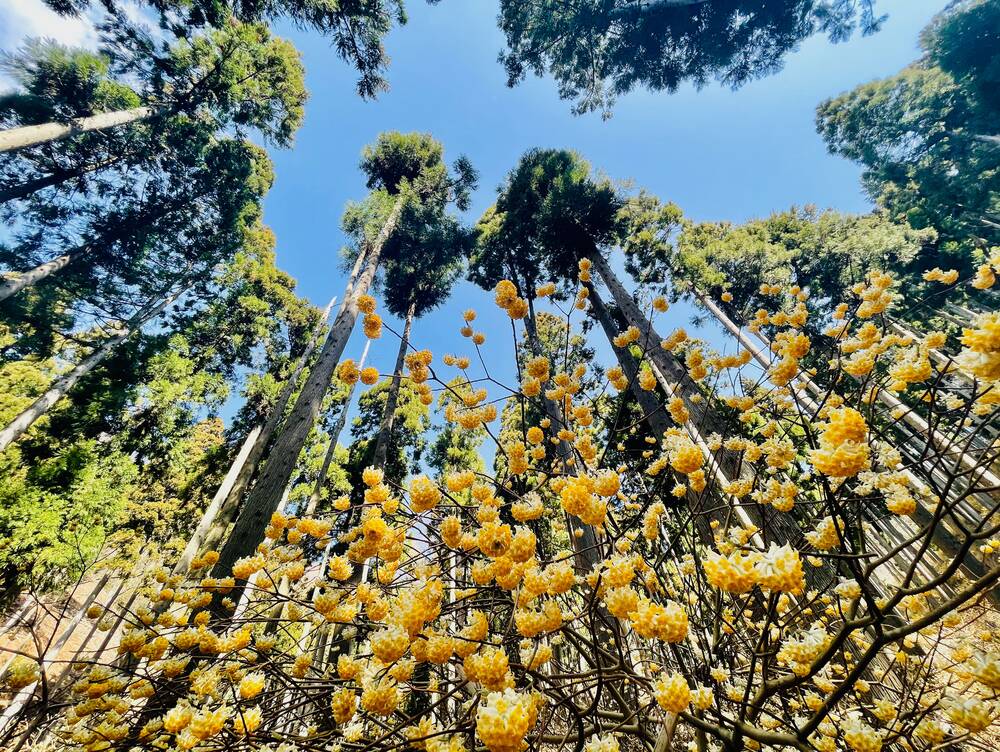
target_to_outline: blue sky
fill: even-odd
[[[504,41],[496,25],[497,0],[446,0],[435,6],[408,0],[409,23],[388,36],[391,90],[374,101],[361,101],[354,92],[355,74],[318,34],[280,26],[276,32],[292,39],[302,53],[311,97],[293,149],[272,152],[277,180],[265,203],[265,220],[277,233],[279,265],[298,279],[298,291],[321,307],[344,287],[337,254],[344,241],[338,222],[346,201],[362,198],[366,191],[357,164],[361,149],[383,130],[427,131],[443,142],[449,160],[464,152],[480,172],[480,187],[466,218],[472,223],[494,200],[496,187],[526,149],[540,147],[574,148],[609,177],[627,180],[679,205],[691,219],[742,221],[806,203],[859,213],[871,208],[860,189],[858,166],[828,154],[813,125],[816,104],[871,79],[893,74],[919,56],[918,33],[945,4],[944,0],[879,0],[878,8],[890,16],[881,33],[836,45],[815,37],[787,58],[783,72],[733,91],[714,85],[698,91],[686,86],[674,95],[637,91],[619,100],[612,118],[604,122],[598,114],[575,118],[550,79],[531,78],[513,90],[506,87],[504,71],[496,59]],[[492,376],[513,384],[509,319],[492,304],[492,296],[463,281],[445,305],[414,325],[414,343],[437,353],[474,354],[459,333],[461,311],[472,306],[480,313],[476,325],[488,335],[486,350]],[[91,20],[58,18],[39,0],[0,0],[0,48],[15,49],[26,36],[51,36],[69,44],[93,47],[97,42]],[[384,372],[391,369],[398,341],[388,333],[372,347],[371,360]],[[662,333],[688,323],[694,309],[682,304],[673,307],[657,324]],[[697,333],[721,349],[734,347],[708,324]],[[604,364],[614,359],[598,330],[590,338]],[[364,346],[359,326],[344,356],[357,357]],[[231,402],[223,412],[228,417],[236,406]],[[0,90],[11,82],[0,79]]]
[[[343,287],[344,278],[335,261],[343,240],[337,224],[345,202],[366,195],[357,164],[360,150],[382,130],[425,131],[442,140],[449,158],[465,153],[481,173],[480,187],[467,217],[473,222],[493,201],[496,187],[524,151],[535,146],[573,148],[613,179],[632,179],[665,200],[674,200],[692,219],[741,221],[807,203],[858,213],[871,208],[860,189],[858,167],[828,154],[814,128],[814,111],[818,102],[873,79],[894,73],[918,57],[917,33],[944,4],[939,0],[882,0],[879,7],[891,16],[880,34],[835,45],[814,37],[787,59],[783,72],[734,91],[714,85],[699,91],[687,86],[674,95],[636,91],[620,100],[611,119],[572,116],[569,102],[559,100],[552,80],[533,78],[510,90],[497,57],[503,43],[493,2],[450,0],[434,6],[410,0],[409,23],[388,37],[391,91],[368,103],[354,95],[354,75],[318,35],[279,28],[302,51],[311,98],[293,150],[273,153],[277,178],[265,206],[265,220],[277,232],[279,265],[299,279],[299,291],[321,306]],[[458,335],[461,311],[471,306],[481,313],[477,323],[486,333],[492,375],[512,383],[510,324],[485,292],[463,281],[446,304],[414,325],[416,346],[469,355],[469,343]],[[384,371],[391,369],[398,340],[388,334],[372,346],[372,361]],[[675,306],[657,326],[663,331],[689,323],[690,307]],[[359,326],[345,356],[357,357],[363,345]],[[598,331],[592,336],[604,363],[612,358]],[[704,329],[701,334],[711,341],[722,342],[715,330]]]

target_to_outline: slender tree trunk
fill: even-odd
[[[379,468],[385,467],[390,440],[390,436],[394,423],[402,379],[402,373],[416,307],[415,301],[411,303],[407,311],[403,333],[400,342],[391,382],[387,393],[387,397],[373,456],[373,466]]]
[[[82,118],[76,118],[64,123],[54,122],[8,129],[0,132],[0,153],[13,152],[26,148],[65,139],[82,133],[105,130],[117,126],[149,119],[169,112],[169,108],[144,106],[130,109],[104,113]]]
[[[267,464],[247,499],[213,571],[214,576],[229,576],[236,560],[247,555],[256,548],[290,478],[299,455],[308,435],[318,416],[323,399],[358,315],[357,298],[368,290],[377,269],[383,247],[399,221],[405,197],[401,195],[397,199],[378,236],[368,249],[359,254],[336,319],[328,334],[325,344],[271,450]],[[239,598],[239,586],[233,600]]]
[[[0,302],[16,294],[25,288],[37,284],[52,275],[89,254],[95,249],[97,241],[89,241],[78,246],[73,250],[43,263],[28,271],[10,273],[6,280],[0,285]],[[110,243],[130,235],[141,229],[147,229],[156,221],[176,211],[187,204],[200,198],[205,192],[199,192],[180,199],[158,204],[148,211],[138,215],[133,222],[122,226],[99,239],[103,243]]]
[[[43,415],[64,396],[83,378],[92,371],[121,344],[128,339],[146,323],[157,316],[177,298],[182,290],[167,297],[158,304],[136,315],[120,333],[105,340],[101,346],[67,373],[55,381],[53,385],[39,398],[10,422],[4,429],[0,430],[0,453],[20,437],[35,421]]]
[[[638,327],[655,375],[660,379],[668,393],[682,398],[691,416],[685,427],[690,437],[699,444],[703,444],[702,429],[706,415],[706,403],[696,404],[689,398],[697,390],[683,365],[672,355],[659,346],[661,339],[649,320],[642,312],[632,297],[625,289],[602,255],[595,249],[590,252],[589,257],[629,324]],[[687,498],[694,522],[699,530],[699,536],[711,544],[712,534],[701,514],[702,494],[696,495],[689,493]]]
[[[594,528],[567,514],[565,519],[574,550],[576,565],[582,572],[590,572],[596,564],[604,559]],[[532,298],[530,294],[528,294],[529,312],[524,320],[529,349],[536,356],[545,355],[538,333]],[[551,424],[549,431],[554,435],[566,425],[563,413],[563,407],[545,395],[544,389],[541,398],[544,412]],[[575,455],[573,447],[566,440],[559,440],[557,459],[562,462],[561,471],[569,475],[578,475],[577,465],[568,463]],[[575,535],[575,530],[581,530],[580,538]]]
[[[193,560],[198,553],[202,544],[212,528],[225,501],[228,497],[251,452],[257,443],[263,427],[259,424],[253,428],[244,441],[237,455],[223,480],[201,518],[185,549],[173,569],[173,574],[186,575]]]
[[[9,278],[0,285],[0,302],[18,293],[25,288],[34,285],[64,268],[74,261],[86,254],[89,249],[89,245],[84,245],[71,252],[59,256],[41,264],[30,270]]]
[[[237,508],[259,465],[267,448],[284,417],[287,406],[298,385],[301,376],[318,344],[322,330],[336,301],[336,297],[332,297],[292,372],[283,385],[273,406],[269,412],[260,432],[222,505],[222,510],[233,510]]]
[[[56,186],[73,179],[104,168],[116,162],[119,157],[95,163],[83,165],[69,170],[61,170],[0,190],[0,203],[4,203],[25,198],[37,192],[50,187]]]
[[[654,435],[661,438],[671,426],[662,407],[652,393],[641,388],[638,382],[639,364],[627,347],[618,347],[612,342],[619,332],[605,304],[593,283],[587,283],[593,315],[601,325],[613,349],[624,374],[628,378],[631,391]]]
[[[346,424],[348,414],[357,383],[356,381],[350,387],[335,424],[330,433],[330,444],[328,448],[319,474],[316,481],[305,511],[305,516],[310,516],[315,513],[319,503],[323,487],[331,464],[334,457],[339,438]],[[371,340],[366,340],[365,345],[358,365],[359,369],[363,368],[370,348]]]
[[[638,382],[639,364],[628,348],[617,347],[613,342],[618,330],[597,289],[592,283],[587,283],[592,312],[602,326],[623,371],[629,382],[629,387],[655,437],[662,438],[671,427],[663,408],[651,391],[644,390]],[[701,517],[697,517],[692,520],[703,540],[711,540],[712,534],[708,520]],[[712,453],[707,451],[707,447],[700,447],[706,453],[712,469],[724,483],[726,479]],[[670,392],[661,374],[658,372],[654,373],[669,396]],[[700,503],[694,498],[688,501],[693,505]]]

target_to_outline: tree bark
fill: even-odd
[[[32,269],[22,273],[13,272],[0,286],[0,302],[16,294],[25,288],[36,284],[82,258],[94,250],[96,241],[89,241],[80,245],[75,249],[41,264]],[[159,204],[147,211],[142,212],[129,225],[122,225],[101,238],[103,243],[110,243],[128,236],[137,230],[147,228],[154,222],[176,211],[185,205],[201,197],[205,192],[200,192],[182,198]]]
[[[601,325],[623,371],[629,381],[630,389],[654,435],[661,438],[670,427],[663,408],[652,393],[641,388],[638,382],[639,365],[636,359],[628,349],[614,345],[613,339],[618,335],[618,330],[604,302],[593,284],[587,282],[592,313]]]
[[[105,358],[130,337],[146,323],[157,316],[179,296],[182,290],[167,297],[158,304],[136,315],[120,333],[105,340],[101,346],[67,373],[55,381],[51,387],[30,406],[13,419],[0,433],[0,453],[20,437],[35,421],[43,415],[83,378],[97,367]]]
[[[200,550],[202,544],[211,530],[216,520],[238,477],[246,465],[248,458],[259,439],[263,426],[258,423],[248,434],[227,473],[201,518],[185,549],[173,569],[173,574],[185,575],[189,570],[191,563]]]
[[[223,512],[232,512],[237,509],[244,494],[255,474],[266,450],[284,417],[287,406],[298,385],[301,376],[318,344],[320,335],[337,297],[333,297],[330,301],[292,372],[285,382],[256,439],[245,462],[220,507]]]
[[[567,514],[566,523],[574,550],[576,566],[584,573],[588,573],[604,558],[593,527]],[[544,412],[551,424],[549,431],[554,435],[567,425],[562,412],[562,407],[545,395],[543,390],[541,397]],[[537,356],[545,354],[538,334],[532,299],[529,294],[529,313],[524,319],[527,338],[530,351]],[[570,475],[578,475],[578,467],[574,464],[569,464],[568,460],[574,456],[574,450],[567,440],[559,440],[557,459],[562,461],[562,471]],[[582,532],[578,539],[574,533],[577,528]]]
[[[394,423],[402,379],[402,373],[416,307],[416,303],[412,301],[407,311],[403,333],[400,342],[392,378],[387,395],[373,457],[373,467],[382,468],[386,463],[391,433]]]
[[[334,456],[339,437],[345,426],[348,413],[356,387],[357,382],[350,385],[346,398],[333,428],[330,432],[330,443],[318,476],[306,507],[305,516],[310,516],[314,514],[318,506],[327,475]],[[364,367],[371,341],[367,339],[358,365],[359,370]]]
[[[4,203],[25,198],[37,192],[63,183],[109,166],[120,158],[117,157],[92,164],[88,164],[69,170],[61,170],[0,190],[0,203]]]
[[[683,365],[671,354],[660,347],[661,338],[650,321],[642,312],[630,294],[625,289],[602,255],[594,248],[589,257],[630,325],[636,326],[641,333],[647,355],[650,359],[653,372],[668,395],[681,397],[691,417],[683,427],[691,438],[701,449],[709,465],[708,470],[712,472],[720,483],[729,481],[723,464],[727,464],[710,451],[704,438],[703,429],[707,416],[707,401],[696,403],[689,398],[698,391]],[[705,493],[695,493],[689,489],[687,501],[698,535],[705,543],[711,545],[713,538],[711,530],[701,511]],[[737,507],[738,513],[746,513],[742,508]]]
[[[57,619],[55,630],[63,629],[60,636],[52,641],[45,649],[39,657],[39,671],[43,675],[49,666],[58,659],[59,654],[65,646],[83,619],[88,608],[93,604],[104,588],[110,578],[110,572],[106,571],[100,580],[71,618],[66,626]],[[33,695],[39,684],[39,680],[19,690],[0,717],[0,734],[4,734],[12,723],[16,722],[17,716]]]
[[[299,455],[308,435],[318,416],[323,399],[358,315],[357,298],[368,290],[377,269],[383,247],[399,221],[405,197],[401,195],[397,199],[379,234],[371,246],[360,253],[349,281],[336,319],[328,334],[325,344],[271,450],[268,462],[246,501],[213,571],[213,577],[229,576],[235,561],[255,550],[290,478]],[[238,601],[242,586],[238,583],[233,599]]]
[[[0,153],[14,152],[30,147],[61,140],[83,133],[105,130],[117,126],[148,119],[168,112],[170,108],[143,106],[129,109],[97,114],[92,116],[73,119],[67,122],[52,122],[35,125],[18,127],[0,131]]]
[[[18,293],[25,288],[34,285],[64,268],[74,261],[83,256],[89,250],[89,246],[85,245],[78,249],[45,262],[28,271],[6,280],[0,287],[0,302]]]
[[[612,297],[630,325],[636,326],[647,343],[647,353],[650,358],[663,372],[664,376],[681,388],[684,397],[688,397],[693,387],[686,371],[674,357],[659,347],[661,339],[646,316],[642,312],[632,297],[623,286],[602,255],[595,249],[588,256],[611,293]],[[704,410],[696,406],[688,406],[693,415],[700,415]]]

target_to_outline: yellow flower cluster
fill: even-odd
[[[424,475],[418,475],[413,478],[410,483],[410,495],[411,509],[416,513],[424,512],[432,509],[438,505],[442,495],[436,484]]]
[[[704,461],[704,456],[701,450],[689,440],[680,438],[670,450],[670,464],[673,469],[678,472],[689,476],[699,471]]]
[[[890,290],[894,282],[893,278],[888,273],[877,271],[871,271],[867,276],[866,282],[858,283],[852,287],[852,292],[861,298],[861,302],[855,314],[862,319],[869,319],[885,311],[892,303],[894,298]]]
[[[686,678],[682,674],[673,673],[668,676],[661,676],[653,683],[654,696],[659,706],[665,711],[676,714],[685,711],[691,703],[691,691]]]
[[[957,359],[958,366],[974,377],[988,381],[1000,380],[1000,312],[978,314],[973,324],[974,328],[964,328],[961,340],[964,346]]]
[[[739,594],[749,592],[756,583],[756,573],[754,568],[757,557],[737,551],[727,557],[715,552],[709,552],[703,562],[703,566],[707,580],[712,586],[728,592]]]
[[[409,353],[405,356],[404,361],[410,380],[417,385],[421,385],[426,382],[430,375],[429,367],[433,361],[433,356],[431,351],[425,349]]]
[[[856,475],[870,465],[870,455],[867,440],[867,424],[861,414],[852,408],[830,410],[827,422],[819,426],[820,430],[819,448],[810,451],[810,460],[818,472],[831,477],[850,477]]]
[[[821,519],[816,525],[814,530],[810,531],[805,534],[807,541],[819,551],[826,551],[840,545],[841,541],[836,525],[832,517],[827,516]]]
[[[489,693],[479,707],[476,719],[476,733],[490,752],[520,752],[525,746],[525,739],[536,723],[538,711],[537,701],[533,696],[518,693],[509,687],[501,691]]]
[[[628,379],[625,375],[623,370],[618,366],[613,366],[607,370],[606,375],[609,381],[618,392],[624,391],[628,386]]]
[[[670,601],[663,605],[658,604],[646,598],[641,598],[633,611],[628,616],[631,626],[640,636],[648,639],[653,638],[669,643],[677,643],[683,641],[687,636],[689,623],[687,613],[677,603]]]
[[[505,310],[511,318],[515,320],[524,318],[527,314],[529,309],[528,301],[518,296],[517,289],[513,282],[506,280],[501,280],[497,285],[495,289],[495,301],[498,307]]]
[[[625,348],[638,341],[641,336],[640,330],[635,326],[630,326],[625,331],[620,333],[613,338],[613,344],[619,348]]]
[[[665,339],[661,341],[660,345],[662,349],[668,352],[673,352],[688,339],[686,331],[682,328],[678,328]]]
[[[1000,247],[994,247],[991,251],[991,255],[988,261],[977,268],[976,274],[971,282],[972,286],[977,289],[984,290],[993,287],[996,282],[996,275],[1000,270]]]
[[[509,661],[506,654],[502,648],[488,647],[465,658],[463,665],[467,678],[471,681],[480,683],[490,691],[497,691],[505,689],[513,685],[513,678],[509,671]]]
[[[356,383],[361,375],[356,363],[352,358],[339,363],[337,370],[337,376],[340,381],[347,385],[352,385]]]
[[[595,484],[593,478],[586,476],[578,476],[568,479],[560,492],[560,503],[563,509],[569,514],[579,518],[589,525],[594,526],[603,525],[607,512],[607,500],[595,494]]]
[[[24,657],[17,657],[12,662],[2,677],[2,684],[11,690],[15,691],[33,684],[40,679],[39,666],[37,662]]]
[[[369,339],[377,339],[381,337],[382,325],[381,317],[376,313],[369,313],[364,316],[363,323],[363,329],[365,336]]]
[[[948,285],[952,285],[958,280],[959,274],[958,270],[954,269],[945,271],[936,266],[935,268],[927,271],[922,275],[925,281],[936,281]]]
[[[801,559],[798,553],[787,544],[779,547],[772,542],[769,549],[757,559],[754,569],[757,582],[762,589],[774,592],[784,592],[794,594],[802,593],[805,585],[804,574]]]

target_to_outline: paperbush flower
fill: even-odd
[[[525,746],[525,738],[535,724],[537,717],[537,708],[534,699],[530,696],[517,693],[512,689],[508,688],[501,692],[490,692],[480,705],[476,719],[476,733],[490,752],[520,752]]]

